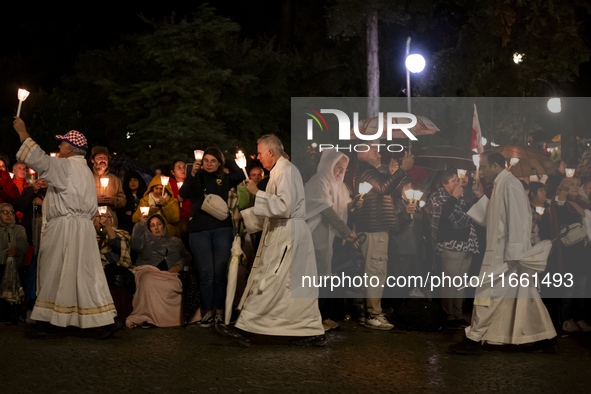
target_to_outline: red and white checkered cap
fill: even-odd
[[[86,149],[84,145],[88,145],[86,137],[80,132],[75,130],[70,130],[67,134],[63,135],[56,135],[54,139],[65,141],[74,146],[81,149]]]

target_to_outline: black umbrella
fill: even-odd
[[[414,163],[417,166],[435,170],[445,170],[449,169],[453,170],[460,169],[464,169],[470,171],[475,171],[476,169],[472,157],[475,153],[470,150],[451,146],[436,146],[432,147],[428,147],[415,150],[414,155],[415,156]]]
[[[114,156],[109,162],[109,168],[110,172],[116,175],[121,179],[125,179],[126,172],[134,171],[138,173],[146,183],[148,186],[154,175],[154,172],[151,168],[137,160],[133,159],[125,154],[120,154]]]

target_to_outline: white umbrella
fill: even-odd
[[[226,294],[225,317],[224,321],[227,326],[230,322],[233,309],[233,303],[236,289],[237,279],[238,267],[240,263],[240,258],[242,254],[241,243],[241,239],[239,235],[236,235],[233,242],[232,246],[231,251],[232,256],[228,267],[227,290]]]

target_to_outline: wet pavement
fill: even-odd
[[[255,337],[251,348],[242,348],[219,336],[214,330],[192,326],[185,328],[121,329],[111,340],[97,341],[98,331],[69,329],[50,338],[38,339],[25,338],[25,325],[0,324],[0,366],[3,378],[0,393],[273,393],[323,393],[362,392],[367,393],[400,392],[407,393],[452,392],[464,393],[483,392],[522,393],[589,392],[591,369],[591,333],[559,338],[559,353],[555,355],[522,353],[520,347],[488,346],[482,356],[459,356],[448,353],[447,346],[462,339],[462,331],[450,330],[434,333],[370,330],[353,322],[349,328],[328,332],[326,348],[290,348],[285,338]]]

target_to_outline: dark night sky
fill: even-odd
[[[17,105],[16,92],[19,86],[34,92],[41,88],[47,91],[60,84],[61,77],[72,72],[79,53],[96,48],[106,48],[116,45],[124,35],[143,31],[148,28],[137,14],[159,21],[172,15],[186,15],[194,12],[203,1],[177,5],[161,2],[156,5],[136,5],[123,2],[110,6],[100,3],[93,5],[83,4],[73,7],[53,7],[15,6],[11,9],[4,6],[0,16],[0,31],[4,39],[2,47],[3,59],[0,63],[0,100],[1,116],[11,116]],[[253,38],[265,35],[270,37],[279,35],[282,0],[260,0],[253,3],[236,0],[215,0],[207,2],[222,14],[241,24],[243,36]],[[382,77],[395,78],[395,82],[386,86],[383,95],[399,95],[404,83],[404,66],[402,61],[389,64],[381,64]],[[591,62],[581,65],[581,76],[572,87],[573,96],[591,96]],[[403,59],[404,43],[407,33],[404,28],[394,27],[380,45],[400,47],[400,54],[392,53],[393,57]],[[413,42],[414,47],[423,44],[425,52],[435,51],[438,40],[434,40],[429,32],[424,36],[418,35]],[[322,9],[308,9],[304,7],[303,12],[321,13]],[[6,67],[7,61],[13,67]]]

